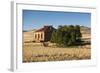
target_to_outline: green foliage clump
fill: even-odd
[[[59,26],[57,30],[53,31],[51,38],[51,40],[49,40],[53,43],[56,43],[57,46],[71,46],[79,44],[81,41],[82,34],[81,34],[80,30],[80,26],[79,25],[73,26],[74,25],[71,25],[67,26]]]

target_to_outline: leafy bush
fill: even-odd
[[[80,26],[79,25],[73,26],[74,25],[71,25],[67,26],[59,26],[57,30],[53,31],[51,38],[51,40],[49,40],[53,43],[56,43],[57,46],[71,46],[79,44],[81,41],[82,34],[81,34],[80,30]]]

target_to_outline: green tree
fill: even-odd
[[[81,39],[82,35],[80,31],[80,27],[81,26],[77,25],[75,27],[76,33],[75,31],[76,37],[76,41],[81,41]]]
[[[51,39],[50,42],[54,43],[58,42],[56,41],[57,39],[57,31],[55,29],[52,33]]]
[[[81,35],[82,37],[80,30],[80,26],[78,25],[75,26],[71,25],[69,26],[59,26],[57,30],[55,31],[53,31],[51,39],[51,42],[56,43],[57,46],[70,46],[75,45],[81,41]]]

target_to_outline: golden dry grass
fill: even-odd
[[[66,48],[52,47],[46,47],[39,45],[34,44],[36,45],[33,44],[35,43],[24,43],[23,54],[23,62],[34,62],[49,61],[54,61],[69,60],[75,60],[90,59],[91,57],[91,51],[90,46],[86,47],[74,47],[70,48],[72,47],[68,48],[70,47]]]

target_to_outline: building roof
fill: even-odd
[[[37,30],[34,32],[38,32],[42,31],[47,32],[53,30],[51,29],[55,29],[51,26],[44,26],[44,27]]]

